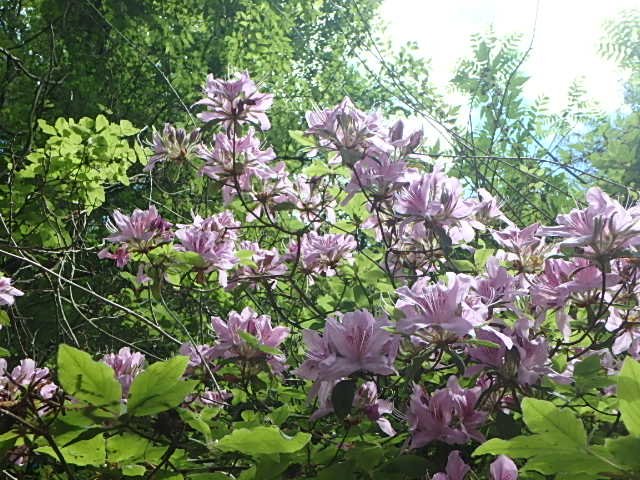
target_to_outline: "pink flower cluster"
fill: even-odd
[[[24,292],[12,286],[12,279],[8,277],[0,276],[0,305],[5,305],[12,306],[15,302],[15,297],[24,295]]]
[[[19,398],[23,392],[29,392],[44,400],[50,399],[55,395],[58,390],[58,386],[51,380],[49,369],[37,367],[35,361],[29,358],[21,360],[19,365],[13,368],[10,373],[7,369],[7,363],[5,359],[0,358],[0,402],[10,402]]]
[[[237,358],[248,361],[265,360],[273,373],[282,373],[286,368],[286,357],[280,353],[268,353],[280,346],[290,333],[289,328],[280,326],[273,327],[269,315],[258,315],[253,309],[246,307],[240,313],[233,311],[229,314],[226,322],[219,317],[212,317],[211,322],[217,338],[217,343],[206,351],[206,357],[226,359]],[[256,338],[257,345],[253,345],[241,336],[239,332],[245,332]],[[261,350],[261,346],[269,348]]]
[[[471,469],[463,460],[459,451],[455,450],[449,454],[446,466],[445,472],[441,472],[434,475],[430,480],[465,480]],[[490,466],[490,480],[517,480],[518,476],[518,469],[514,462],[508,457],[504,455],[499,455],[495,461]]]
[[[128,347],[124,347],[119,350],[117,354],[113,353],[103,356],[102,361],[113,369],[115,375],[122,387],[122,395],[125,400],[127,397],[134,378],[141,373],[144,369],[145,356],[138,352],[132,352]]]
[[[456,377],[451,375],[448,380],[446,388],[440,389],[429,396],[420,385],[414,385],[407,416],[411,434],[410,448],[419,448],[433,441],[438,440],[450,444],[463,444],[472,439],[482,442],[485,437],[477,430],[484,422],[488,414],[475,409],[481,392],[481,387],[466,389],[461,388]]]
[[[400,338],[384,329],[390,323],[385,319],[377,319],[367,310],[359,310],[337,317],[329,318],[326,322],[324,336],[313,330],[305,330],[302,336],[308,348],[307,358],[298,369],[292,372],[304,378],[316,382],[311,395],[315,395],[323,382],[335,381],[358,372],[368,372],[380,375],[389,375],[397,373],[393,365],[398,352]]]

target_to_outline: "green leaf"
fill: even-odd
[[[471,261],[462,259],[453,259],[452,262],[456,269],[463,272],[475,272],[475,266]]]
[[[142,465],[122,465],[121,468],[122,474],[125,476],[139,476],[144,475],[145,471],[146,473],[146,468]]]
[[[489,258],[493,255],[494,251],[493,249],[477,249],[474,253],[474,262],[476,267],[479,271],[484,269]]]
[[[356,383],[352,380],[343,380],[334,386],[331,396],[332,405],[337,417],[343,420],[351,411],[356,391]]]
[[[134,416],[152,415],[175,407],[181,403],[187,395],[193,391],[197,381],[184,381],[180,379],[184,372],[189,358],[185,356],[177,356],[169,360],[162,362],[157,362],[150,366],[135,378],[131,387],[128,403],[128,412]]]
[[[619,402],[619,408],[624,423],[630,433],[635,436],[640,436],[640,364],[629,356],[625,358],[624,363],[618,378],[618,383],[617,390]]]
[[[560,409],[550,402],[531,398],[525,398],[522,403],[523,419],[530,430],[534,433],[540,433],[550,440],[566,446],[573,446],[577,448],[585,447],[587,438],[582,422],[568,409]]]
[[[106,454],[109,462],[120,463],[128,459],[144,458],[144,454],[150,443],[149,440],[132,433],[123,433],[108,438],[106,444]]]
[[[283,353],[275,348],[259,343],[258,339],[253,335],[248,332],[241,330],[236,331],[240,337],[248,344],[252,347],[258,350],[268,354],[277,355]]]
[[[606,439],[604,446],[609,454],[615,459],[616,463],[628,466],[634,469],[640,469],[640,438],[632,436],[626,436],[613,439]]]
[[[311,438],[311,434],[301,432],[297,433],[294,437],[290,437],[281,432],[279,428],[274,426],[260,426],[249,429],[241,428],[235,430],[230,434],[220,439],[215,447],[223,451],[235,451],[244,453],[250,455],[258,455],[284,453],[292,453],[301,449],[308,443]]]
[[[57,135],[57,132],[55,128],[48,124],[45,120],[41,119],[38,119],[37,123],[41,130],[45,133],[49,135],[53,136]]]
[[[289,136],[297,143],[302,146],[307,147],[315,147],[316,145],[315,141],[314,141],[313,137],[305,135],[303,131],[293,130],[289,130]]]
[[[271,411],[268,416],[272,421],[275,425],[279,426],[283,424],[287,420],[291,413],[290,407],[286,404]]]
[[[0,358],[2,357],[6,357],[10,356],[11,352],[8,350],[2,347],[0,347]]]
[[[95,124],[95,130],[96,132],[100,132],[106,128],[109,124],[109,122],[104,115],[100,114],[96,117]]]
[[[59,449],[65,460],[69,464],[84,466],[90,465],[95,466],[102,466],[105,461],[105,441],[103,435],[99,434],[89,440],[80,441]],[[35,449],[36,452],[47,454],[55,459],[59,459],[52,447],[46,446]]]
[[[8,326],[10,324],[10,320],[8,314],[5,310],[0,310],[0,327],[4,326]]]
[[[121,386],[115,376],[114,370],[106,364],[94,361],[87,353],[64,344],[61,344],[58,350],[58,380],[66,393],[97,408],[95,415],[100,416],[116,416],[120,415],[122,391]]]
[[[499,345],[493,342],[486,340],[470,338],[471,339],[466,339],[462,340],[462,343],[464,343],[481,346],[495,349],[499,349],[500,347]]]

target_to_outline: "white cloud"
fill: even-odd
[[[604,60],[597,54],[597,46],[602,33],[602,23],[605,18],[615,16],[621,9],[639,7],[639,0],[619,0],[611,1],[589,0],[540,0],[533,49],[523,69],[531,78],[526,87],[526,94],[531,99],[543,93],[550,97],[550,108],[557,111],[565,105],[567,90],[576,77],[584,76],[588,95],[599,102],[606,111],[613,112],[622,105],[623,93],[621,82],[622,73],[617,70],[615,64]],[[395,42],[417,41],[422,55],[432,59],[432,77],[437,85],[445,85],[451,77],[457,60],[470,53],[470,35],[483,30],[491,23],[499,35],[515,32],[524,33],[523,48],[528,45],[533,29],[537,2],[533,0],[451,0],[447,1],[411,0],[386,0],[381,10],[382,17],[388,24],[388,33]]]

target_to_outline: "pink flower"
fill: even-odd
[[[443,172],[440,165],[436,165],[432,173],[422,175],[413,179],[408,186],[397,193],[395,200],[395,211],[405,217],[406,221],[417,222],[422,222],[426,220],[444,229],[454,244],[472,240],[475,234],[474,229],[485,229],[473,217],[475,206],[474,201],[463,199],[463,188],[458,179],[447,177]]]
[[[232,214],[227,211],[205,219],[196,215],[192,224],[180,225],[175,234],[180,243],[173,248],[179,251],[186,251],[198,253],[207,265],[202,271],[207,272],[218,270],[220,284],[225,287],[227,283],[227,271],[234,267],[238,261],[234,253],[237,234],[236,229],[240,224],[234,220]]]
[[[513,222],[507,218],[505,214],[501,211],[499,202],[486,190],[481,187],[478,192],[480,199],[474,208],[476,220],[483,224],[487,224],[495,220],[501,220],[510,226],[514,226]]]
[[[506,268],[500,266],[497,258],[493,256],[487,260],[486,266],[487,276],[476,278],[474,283],[472,289],[482,303],[488,307],[495,308],[499,306],[506,306],[510,304],[519,296],[526,293],[518,289],[518,280],[509,273]]]
[[[495,461],[490,465],[490,471],[492,480],[517,480],[518,476],[518,469],[514,462],[506,455],[499,455]]]
[[[0,357],[0,401],[11,401],[17,399],[21,393],[23,389],[30,391],[42,399],[49,399],[53,397],[58,390],[58,386],[51,381],[49,368],[37,368],[34,360],[28,358],[21,360],[19,365],[15,367],[10,373],[8,373],[6,360]]]
[[[281,276],[287,271],[287,267],[284,263],[276,248],[270,250],[262,249],[256,242],[242,241],[239,246],[239,250],[250,251],[254,252],[251,257],[252,265],[241,265],[235,272],[228,286],[229,290],[241,285],[248,285],[253,288],[257,288],[262,276],[267,285],[274,287],[277,283],[277,276]]]
[[[261,182],[278,177],[278,172],[267,164],[275,158],[275,154],[271,148],[264,151],[260,150],[260,142],[254,135],[254,131],[252,127],[246,136],[233,140],[224,134],[217,134],[213,151],[205,146],[201,146],[198,151],[198,156],[206,161],[205,165],[200,169],[200,173],[214,179],[224,181],[223,194],[226,205],[237,195],[237,189],[244,191],[249,191],[253,190],[252,180],[256,179]]]
[[[183,128],[177,128],[166,122],[162,134],[154,131],[153,142],[150,146],[154,153],[149,160],[149,162],[143,171],[151,171],[155,167],[157,163],[165,161],[174,161],[179,163],[187,161],[194,152],[200,141],[200,130],[196,129],[188,134]]]
[[[473,279],[466,275],[449,273],[448,278],[448,284],[439,283],[431,284],[429,278],[421,278],[411,287],[402,287],[397,290],[399,298],[395,306],[406,315],[398,321],[397,326],[398,330],[405,334],[412,335],[419,331],[436,327],[453,333],[461,337],[468,334],[473,334],[474,327],[481,325],[484,320],[482,313],[471,308],[464,300],[468,295]]]
[[[393,403],[390,401],[378,399],[378,393],[376,383],[369,381],[362,384],[358,389],[354,397],[352,406],[353,410],[352,415],[363,414],[372,421],[375,421],[381,430],[388,436],[394,436],[396,433],[388,419],[382,417],[382,415],[391,414],[393,410]],[[334,408],[331,399],[333,390],[338,380],[320,382],[317,391],[318,408],[310,417],[310,421],[314,421],[327,415],[333,412]]]
[[[384,142],[378,135],[381,129],[381,115],[368,115],[356,108],[347,96],[333,109],[327,109],[320,111],[310,111],[306,113],[306,117],[309,129],[304,133],[318,137],[321,147],[338,152],[337,156],[330,163],[336,164],[341,162],[350,166],[362,158],[363,152],[372,147],[384,147]]]
[[[144,370],[145,356],[138,352],[131,352],[129,347],[122,347],[117,354],[110,354],[104,355],[101,361],[111,367],[114,371],[115,376],[122,386],[122,396],[126,399],[134,378]]]
[[[245,331],[255,337],[259,345],[263,345],[276,350],[289,334],[289,328],[280,326],[272,327],[269,315],[259,315],[249,307],[245,307],[240,314],[234,311],[230,313],[226,323],[219,317],[212,317],[211,321],[219,341],[213,348],[212,353],[215,357],[228,358],[240,358],[246,360],[266,360],[274,373],[281,373],[286,367],[286,358],[280,354],[268,354],[249,344],[237,332]]]
[[[135,209],[133,213],[129,216],[123,214],[118,210],[114,211],[112,216],[113,220],[108,220],[106,226],[113,233],[105,239],[111,243],[127,242],[136,242],[142,244],[146,244],[152,240],[163,241],[170,239],[172,234],[170,229],[172,225],[161,217],[156,210],[155,206],[151,205],[148,210]]]
[[[130,260],[130,256],[128,250],[128,244],[122,244],[117,247],[114,253],[112,253],[110,248],[106,247],[99,252],[97,256],[101,259],[111,259],[116,260],[116,265],[118,268],[122,268],[127,265]]]
[[[459,451],[455,450],[449,454],[446,467],[446,473],[441,472],[434,475],[431,480],[463,480],[467,474],[471,469],[462,459]]]
[[[213,346],[207,345],[201,345],[195,346],[190,343],[183,343],[179,350],[179,354],[189,357],[188,369],[192,371],[196,368],[201,366],[204,364],[209,362],[217,356]]]
[[[272,126],[265,112],[270,108],[273,102],[273,94],[259,93],[255,82],[251,80],[247,72],[235,74],[236,80],[230,80],[216,79],[212,73],[208,75],[203,91],[206,97],[193,105],[205,105],[208,110],[197,115],[202,122],[220,121],[226,130],[231,130],[234,124],[252,123],[258,125],[261,130],[268,130]]]
[[[383,329],[389,323],[384,319],[375,319],[366,309],[353,312],[348,313],[339,318],[331,317],[326,322],[324,336],[320,336],[317,332],[305,330],[303,334],[303,338],[309,350],[307,354],[308,358],[294,373],[306,379],[325,381],[336,380],[356,372],[369,372],[380,375],[389,375],[397,373],[393,365],[397,354],[399,343],[399,337]]]
[[[603,281],[601,270],[585,258],[578,257],[570,261],[558,259],[548,259],[545,264],[544,272],[533,280],[533,285],[531,289],[532,303],[537,306],[544,308],[557,308],[563,306],[571,297],[576,303],[583,304],[588,303],[594,299],[593,295],[599,296]],[[605,283],[607,287],[615,284],[618,280],[618,274],[606,274]]]
[[[588,189],[586,196],[589,207],[582,209],[574,209],[568,214],[560,215],[556,218],[557,226],[544,228],[545,234],[566,238],[560,244],[561,246],[578,247],[586,247],[592,250],[595,255],[609,255],[619,250],[640,244],[640,212],[637,206],[627,211],[616,201],[612,199],[598,187]]]
[[[461,389],[456,376],[450,376],[446,388],[438,390],[431,396],[427,395],[419,385],[415,385],[410,400],[409,410],[407,416],[411,434],[410,448],[419,448],[435,440],[439,440],[449,444],[463,444],[472,439],[479,441],[484,441],[484,437],[477,429],[487,417],[487,413],[476,410],[476,405],[481,392],[480,386],[469,389]]]
[[[300,250],[299,255],[299,263],[300,267],[304,272],[322,274],[329,276],[335,275],[335,267],[341,260],[351,261],[353,252],[357,247],[357,243],[352,236],[343,234],[332,234],[320,235],[313,231],[304,235],[301,240],[300,245],[294,242],[290,243],[289,252],[287,259],[295,261],[298,257],[298,249]]]
[[[617,336],[611,349],[614,355],[618,355],[629,350],[634,356],[640,353],[640,314],[637,309],[629,310],[623,310],[616,308],[611,308],[605,326],[608,331],[615,332]]]
[[[0,276],[0,305],[12,305],[16,302],[14,297],[24,295],[24,292],[12,286],[12,279],[8,277]]]

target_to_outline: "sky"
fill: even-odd
[[[533,48],[522,70],[531,77],[525,86],[525,95],[532,100],[542,93],[550,97],[550,111],[558,111],[565,106],[568,88],[576,77],[585,76],[584,84],[590,98],[597,100],[605,111],[612,113],[620,107],[623,101],[623,87],[620,80],[625,74],[617,70],[615,63],[602,59],[597,52],[597,46],[602,33],[602,21],[608,17],[615,17],[620,10],[627,8],[640,8],[640,0],[523,0],[385,0],[380,13],[387,25],[389,37],[398,45],[410,41],[416,41],[422,55],[432,60],[432,77],[436,85],[444,85],[448,83],[457,60],[471,52],[470,34],[485,30],[490,23],[499,35],[514,32],[523,32],[523,48],[527,47],[534,33]]]

